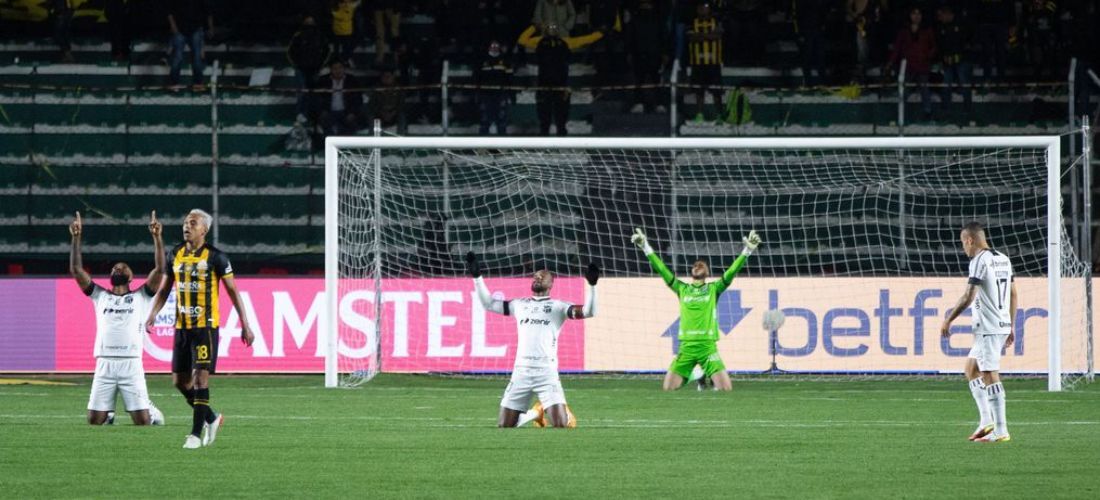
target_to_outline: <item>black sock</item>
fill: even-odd
[[[218,415],[214,410],[210,404],[210,388],[204,389],[207,400],[207,410],[205,414],[205,419],[207,423],[213,423]]]
[[[195,389],[194,392],[195,397],[193,401],[193,421],[191,434],[197,436],[201,436],[202,427],[207,421],[207,414],[210,413],[209,404],[209,389]]]
[[[182,393],[187,400],[188,407],[195,408],[195,388],[185,389],[176,388],[179,389],[179,393]]]
[[[184,395],[187,401],[188,405],[194,408],[194,401],[196,398],[196,389],[193,387],[187,390],[180,390]],[[207,399],[207,404],[209,411],[206,411],[205,422],[212,423],[216,418],[216,413],[213,409],[209,407],[209,399]],[[206,389],[208,398],[209,395],[209,389]]]

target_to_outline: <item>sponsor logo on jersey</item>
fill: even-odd
[[[540,319],[526,318],[519,322],[520,325],[550,325],[551,321],[547,319]]]
[[[689,295],[682,298],[682,301],[687,303],[700,302],[704,302],[709,301],[709,295]]]
[[[196,281],[191,281],[187,282],[177,282],[177,290],[182,292],[191,291],[201,291],[203,283]]]
[[[201,306],[182,306],[179,308],[181,313],[191,316],[201,316],[205,309]]]
[[[119,309],[117,308],[109,307],[103,309],[103,314],[132,314],[135,310],[132,308]]]

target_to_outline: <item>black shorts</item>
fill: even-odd
[[[218,328],[194,328],[192,329],[176,329],[173,344],[172,373],[190,373],[196,369],[203,369],[215,374],[218,349],[219,332]]]
[[[720,86],[722,82],[721,77],[722,65],[699,65],[692,67],[691,84],[703,86]]]

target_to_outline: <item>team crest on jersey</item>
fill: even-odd
[[[128,304],[132,303],[133,301],[133,297],[132,295],[128,295],[124,298],[124,302]]]
[[[196,268],[199,272],[206,272],[208,268],[208,263],[204,260],[197,263]]]
[[[543,308],[543,312],[548,314],[552,312],[552,306],[550,305],[545,305]]]

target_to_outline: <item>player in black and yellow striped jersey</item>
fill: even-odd
[[[705,93],[709,90],[712,94],[717,109],[722,110],[721,72],[722,68],[723,28],[719,19],[713,15],[709,3],[703,2],[697,6],[696,15],[690,26],[688,52],[688,60],[691,71],[691,83],[695,86],[696,108],[696,122],[705,120],[704,113]]]
[[[146,326],[151,327],[155,315],[163,306],[172,290],[176,291],[176,318],[172,365],[174,384],[193,408],[193,426],[183,447],[191,449],[211,444],[225,418],[210,408],[209,378],[216,370],[220,315],[219,306],[220,284],[224,284],[228,295],[241,318],[241,340],[251,347],[254,336],[244,314],[228,256],[204,240],[213,222],[212,217],[202,210],[194,209],[186,216],[183,226],[184,241],[170,250],[166,255],[170,268],[157,296]]]

